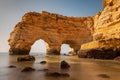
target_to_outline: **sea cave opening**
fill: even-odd
[[[70,50],[71,49],[69,44],[62,44],[60,54],[69,54]]]
[[[42,39],[35,41],[35,42],[31,47],[31,49],[30,54],[34,54],[32,55],[39,54],[46,54],[46,42],[43,40]]]

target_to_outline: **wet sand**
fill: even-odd
[[[79,58],[76,56],[52,56],[38,55],[34,55],[36,59],[35,62],[17,62],[17,57],[19,56],[10,56],[7,54],[0,54],[0,80],[120,80],[120,62],[119,62],[112,60],[106,60],[88,59],[83,59]],[[71,76],[68,77],[58,77],[46,76],[46,72],[47,74],[48,72],[52,72],[67,73]],[[67,61],[70,65],[70,69],[68,70],[64,70],[60,69],[60,62],[63,60]],[[35,69],[35,71],[31,72],[21,72],[22,69],[27,66],[31,67]],[[11,65],[13,65],[17,67],[15,68],[9,68],[7,67]],[[45,61],[44,60],[48,62],[45,64],[40,64],[41,61]],[[48,71],[44,71],[43,69],[48,69]]]

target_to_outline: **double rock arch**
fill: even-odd
[[[31,47],[35,42],[36,41],[41,39],[45,41],[47,50],[47,54],[60,54],[61,45],[64,44],[69,44],[72,49],[73,47],[74,52],[77,52],[80,48],[81,44],[91,41],[92,41],[93,37],[92,39],[93,22],[93,18],[91,17],[68,17],[57,14],[55,14],[43,11],[42,13],[32,12],[26,13],[22,18],[21,22],[18,23],[15,27],[13,31],[14,32],[11,32],[9,40],[10,50],[9,49],[10,54],[18,54],[22,55],[25,54],[29,54]]]

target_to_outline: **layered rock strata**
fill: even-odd
[[[104,0],[104,7],[103,11],[99,12],[98,14],[94,16],[94,26],[93,41],[89,43],[84,44],[81,46],[81,50],[79,54],[79,57],[84,57],[97,58],[108,59],[112,59],[120,55],[120,0]]]
[[[60,54],[61,45],[64,44],[69,44],[72,50],[73,48],[74,52],[77,52],[80,48],[81,44],[91,41],[92,41],[93,22],[93,18],[91,17],[68,17],[57,14],[55,14],[43,11],[42,13],[32,12],[26,13],[22,18],[21,22],[18,23],[15,27],[13,32],[11,32],[9,41],[10,49],[10,54],[29,54],[31,47],[35,42],[36,41],[40,39],[44,40],[46,42],[47,54]]]

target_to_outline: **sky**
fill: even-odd
[[[13,30],[16,24],[21,21],[22,16],[26,13],[32,11],[38,12],[47,11],[52,13],[56,13],[66,16],[72,16],[79,17],[88,16],[92,16],[96,14],[97,13],[102,10],[103,6],[102,8],[102,1],[104,0],[0,0],[0,52],[8,52],[9,50],[8,40],[10,35],[9,35]],[[45,51],[44,42],[45,41],[37,41],[32,47],[32,51],[35,52],[41,51]],[[63,51],[67,49],[68,49],[68,45],[64,46],[63,47]]]

